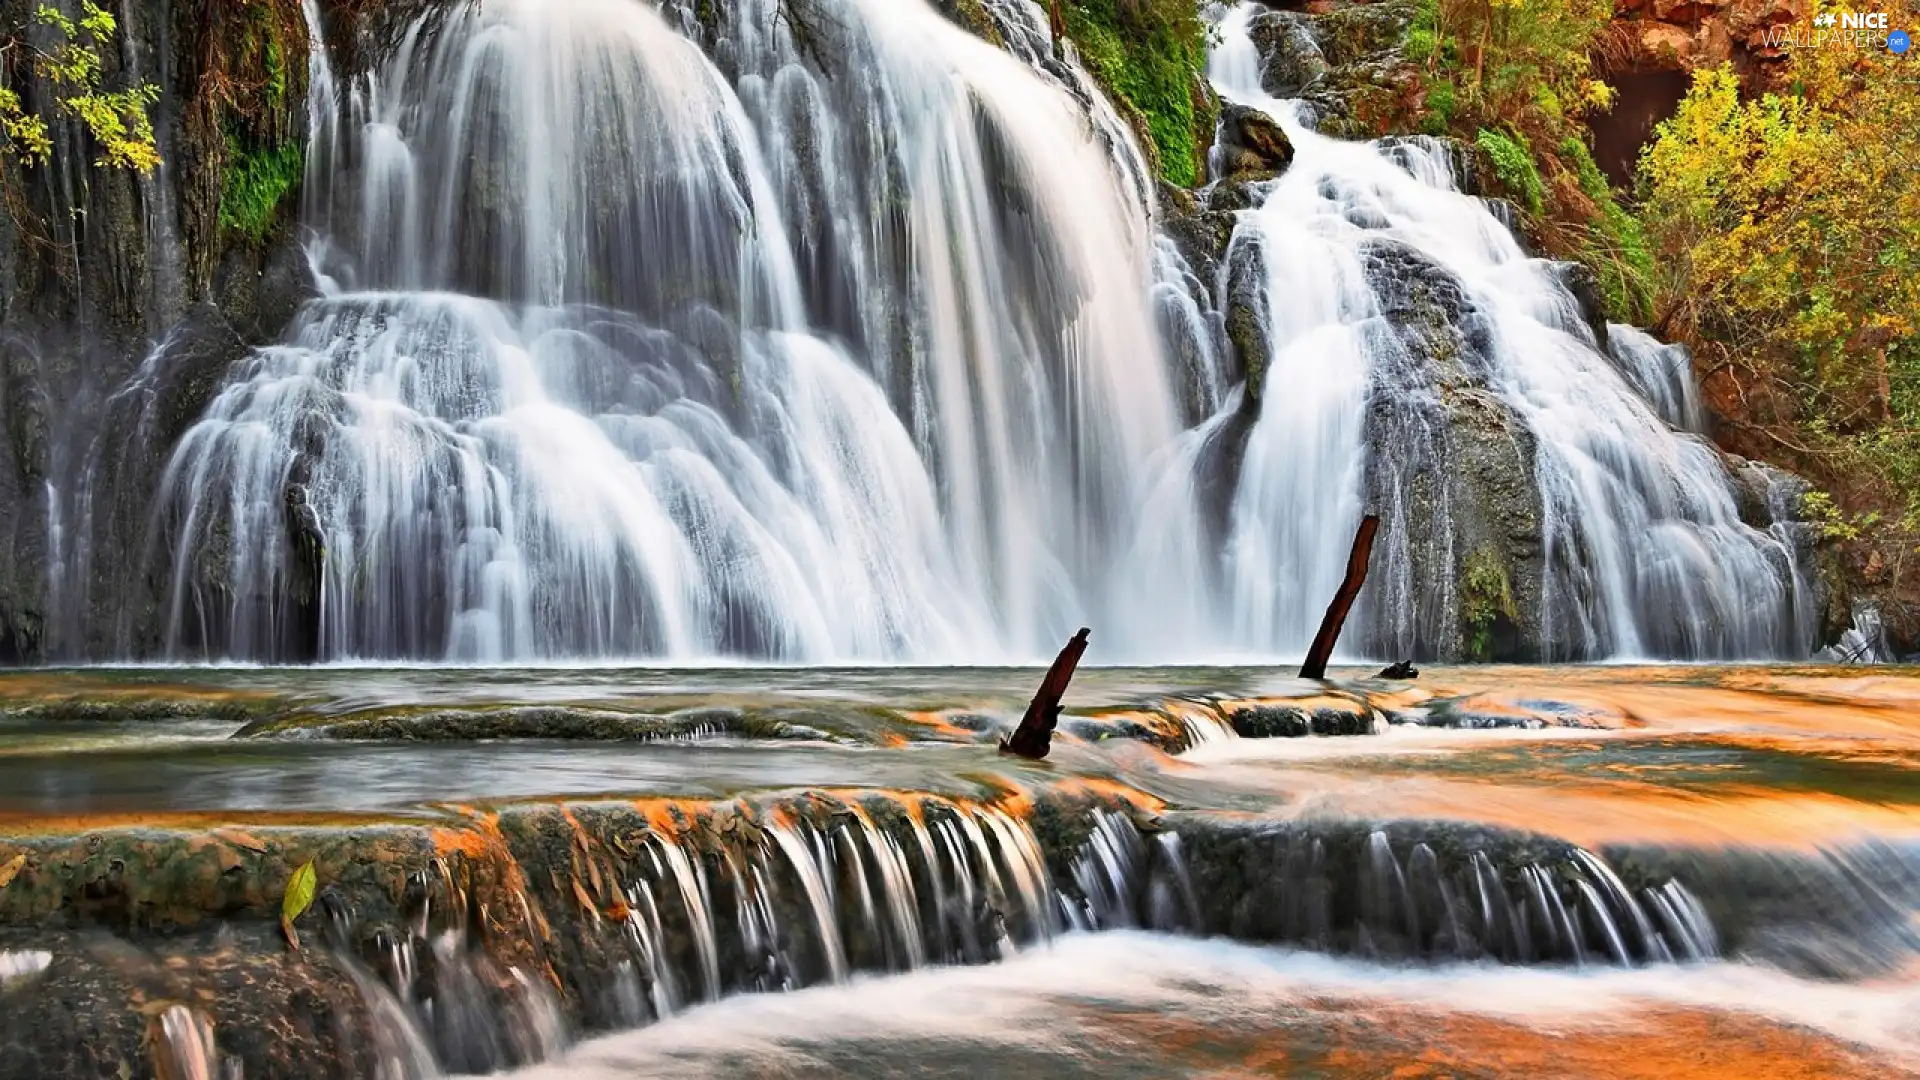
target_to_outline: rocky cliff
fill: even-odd
[[[278,333],[313,287],[294,235],[306,113],[307,33],[297,0],[134,0],[119,6],[120,46],[102,56],[108,86],[152,83],[160,91],[152,112],[162,165],[149,176],[94,166],[92,147],[74,120],[53,116],[54,153],[45,165],[0,162],[7,212],[0,225],[0,662],[150,654],[157,645],[167,564],[148,548],[150,501],[172,445],[203,410],[230,364]],[[29,109],[46,111],[51,88],[18,70],[14,81]],[[0,4],[0,25],[26,26],[29,0]]]

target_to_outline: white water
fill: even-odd
[[[1429,517],[1410,516],[1411,488],[1458,465],[1430,428],[1437,389],[1385,323],[1366,245],[1394,239],[1458,280],[1488,330],[1483,388],[1536,439],[1547,579],[1531,614],[1554,657],[1803,655],[1789,544],[1742,525],[1716,455],[1674,435],[1584,336],[1569,296],[1475,200],[1451,190],[1450,165],[1435,145],[1384,151],[1318,138],[1260,90],[1245,6],[1223,19],[1211,73],[1222,94],[1270,110],[1292,134],[1299,160],[1241,219],[1233,245],[1259,265],[1273,363],[1234,486],[1223,551],[1211,551],[1193,501],[1200,447],[1239,407],[1213,312],[1194,301],[1191,269],[1147,224],[1153,205],[1146,165],[1121,122],[1030,0],[992,0],[1007,49],[987,45],[916,0],[822,0],[799,15],[775,0],[739,0],[714,28],[628,0],[487,0],[429,16],[377,72],[340,82],[322,49],[313,56],[307,220],[324,293],[286,336],[245,363],[175,453],[159,496],[171,654],[264,660],[386,658],[487,662],[606,658],[987,662],[1048,656],[1076,625],[1094,625],[1103,659],[1294,655],[1303,651],[1342,572],[1354,521],[1371,505],[1388,516],[1376,579],[1347,639],[1352,650],[1414,656],[1457,635],[1459,548],[1444,497]],[[325,547],[311,609],[288,598],[308,586],[287,539],[298,488]]]
[[[303,314],[285,346],[260,351],[178,450],[163,495],[177,517],[173,645],[271,658],[289,635],[281,491],[305,484],[326,537],[320,654],[491,661],[564,656],[747,654],[799,660],[1028,657],[1150,580],[1115,565],[1152,459],[1179,430],[1144,296],[1151,285],[1143,168],[1115,120],[1093,126],[1062,83],[955,27],[922,4],[845,0],[817,7],[847,77],[825,81],[806,66],[778,4],[745,0],[731,25],[727,75],[650,8],[626,0],[487,1],[417,31],[381,74],[338,88],[315,59],[315,155],[347,194],[308,216],[326,228],[315,254],[333,291]],[[210,598],[191,587],[208,543],[230,551]]]
[[[1064,937],[1049,950],[991,967],[942,969],[784,995],[740,998],[700,1009],[654,1027],[586,1043],[565,1060],[514,1074],[529,1080],[591,1080],[718,1075],[829,1075],[836,1062],[860,1062],[860,1075],[900,1075],[928,1066],[931,1045],[954,1075],[1005,1075],[1011,1065],[1032,1076],[1096,1074],[1101,1068],[1124,1068],[1140,1075],[1189,1075],[1210,1062],[1184,1058],[1181,1046],[1146,1036],[1115,1043],[1112,1015],[1154,1015],[1160,1023],[1227,1030],[1278,1043],[1296,1037],[1325,1011],[1371,1015],[1465,1014],[1560,1031],[1658,1028],[1662,1009],[1694,1008],[1810,1029],[1884,1055],[1888,1067],[1920,1065],[1920,1031],[1913,1019],[1916,991],[1797,980],[1765,969],[1719,964],[1685,968],[1575,972],[1469,966],[1413,970],[1209,941],[1122,932]],[[1382,1046],[1403,1046],[1383,1032]]]
[[[1297,150],[1294,162],[1240,221],[1233,243],[1258,245],[1266,275],[1262,316],[1275,357],[1240,483],[1227,556],[1237,625],[1247,637],[1298,647],[1340,576],[1347,539],[1365,500],[1382,515],[1387,547],[1384,589],[1373,591],[1374,639],[1390,655],[1411,655],[1436,632],[1420,622],[1454,603],[1451,581],[1417,583],[1413,549],[1428,544],[1442,566],[1463,562],[1444,491],[1436,508],[1416,508],[1422,473],[1459,471],[1459,454],[1433,426],[1473,395],[1486,395],[1479,408],[1510,417],[1534,442],[1547,573],[1539,602],[1548,656],[1755,657],[1804,654],[1791,546],[1741,522],[1725,467],[1710,446],[1674,434],[1667,419],[1697,426],[1699,406],[1690,371],[1674,369],[1675,354],[1635,331],[1620,336],[1637,391],[1597,346],[1549,263],[1530,258],[1481,201],[1456,192],[1445,146],[1413,139],[1389,147],[1327,140],[1303,122],[1295,105],[1266,95],[1249,24],[1264,8],[1244,3],[1222,16],[1209,73],[1223,97],[1261,109],[1282,123]],[[1369,270],[1369,253],[1396,251],[1430,266],[1420,287],[1457,285],[1469,307],[1456,357],[1423,356],[1396,337],[1386,311],[1416,283]],[[1513,440],[1496,429],[1482,439]]]
[[[1705,431],[1705,416],[1689,352],[1684,346],[1664,344],[1638,328],[1614,322],[1608,326],[1610,353],[1628,381],[1648,402],[1665,422],[1680,431],[1701,432]]]

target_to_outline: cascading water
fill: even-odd
[[[1519,596],[1502,569],[1485,572],[1496,606],[1539,605],[1541,653],[1566,659],[1605,656],[1734,657],[1805,655],[1792,545],[1742,522],[1725,464],[1708,445],[1674,434],[1668,422],[1696,426],[1699,407],[1689,371],[1674,368],[1675,355],[1637,331],[1623,334],[1616,348],[1628,380],[1603,353],[1552,263],[1530,258],[1482,201],[1458,192],[1446,146],[1430,140],[1345,143],[1315,133],[1298,104],[1267,95],[1250,26],[1255,18],[1285,19],[1245,2],[1221,17],[1209,73],[1223,97],[1267,112],[1282,125],[1296,150],[1293,162],[1240,217],[1227,263],[1257,261],[1260,322],[1273,356],[1258,419],[1249,435],[1230,526],[1227,591],[1242,638],[1298,648],[1339,576],[1346,540],[1365,503],[1383,515],[1387,562],[1368,614],[1377,651],[1410,656],[1446,638],[1431,620],[1458,605],[1484,563],[1453,531],[1451,493],[1432,476],[1498,473],[1505,484],[1537,488],[1534,504],[1544,572],[1536,596]],[[1507,443],[1513,463],[1490,466],[1469,458],[1450,426],[1475,424],[1480,459]]]
[[[1698,395],[1670,349],[1616,327],[1610,364],[1549,264],[1529,259],[1481,202],[1454,190],[1454,166],[1439,143],[1348,144],[1321,137],[1261,88],[1247,5],[1224,14],[1211,67],[1221,94],[1275,114],[1298,157],[1240,216],[1221,276],[1251,281],[1269,357],[1261,394],[1236,383],[1221,312],[1202,303],[1234,283],[1201,281],[1169,237],[1154,235],[1151,173],[1119,118],[1030,0],[991,0],[1004,49],[961,30],[920,0],[754,0],[656,10],[632,0],[481,0],[425,14],[370,72],[337,76],[322,46],[312,60],[306,221],[322,290],[278,345],[255,352],[175,450],[159,496],[154,550],[169,555],[168,647],[173,655],[282,659],[385,657],[486,661],[615,656],[974,661],[1045,656],[1074,625],[1100,626],[1105,657],[1168,660],[1302,652],[1341,574],[1354,521],[1371,505],[1387,517],[1375,578],[1347,640],[1360,653],[1460,655],[1466,592],[1489,593],[1479,538],[1450,527],[1462,498],[1449,476],[1498,473],[1533,520],[1518,560],[1538,570],[1471,602],[1510,610],[1545,657],[1802,655],[1810,645],[1790,536],[1745,525],[1718,454],[1661,422],[1698,427]],[[1220,528],[1206,525],[1211,440],[1240,437]]]
[[[1608,351],[1631,386],[1651,405],[1662,420],[1681,432],[1701,432],[1705,430],[1704,412],[1693,373],[1691,356],[1684,346],[1663,344],[1642,330],[1614,322],[1608,326]]]
[[[656,12],[631,0],[485,1],[423,18],[382,71],[346,86],[315,77],[315,153],[341,197],[309,211],[327,294],[306,309],[284,344],[255,354],[176,452],[163,495],[175,537],[172,648],[249,655],[410,656],[473,660],[584,655],[762,655],[790,660],[1031,654],[1141,579],[1120,573],[1115,554],[1154,456],[1179,425],[1143,296],[1150,283],[1144,166],[1102,101],[1090,131],[1084,90],[972,37],[923,5],[850,0],[802,6],[745,0],[731,8],[718,67]]]

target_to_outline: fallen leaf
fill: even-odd
[[[616,899],[607,912],[607,918],[617,922],[624,922],[631,916],[631,910],[624,900]]]
[[[585,911],[598,917],[598,909],[591,897],[581,883],[577,879],[572,881],[572,887],[578,903]]]
[[[25,853],[21,853],[5,863],[0,865],[0,888],[4,888],[11,883],[26,864],[27,857]]]
[[[317,887],[317,875],[311,859],[295,870],[288,882],[283,900],[283,922],[289,925],[309,908],[314,898]]]
[[[280,925],[290,947],[296,952],[301,951],[300,939],[290,919],[283,915]]]

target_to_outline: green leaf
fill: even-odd
[[[283,919],[290,923],[298,918],[311,906],[317,888],[317,877],[312,859],[308,861],[295,870],[288,883],[283,901]]]

